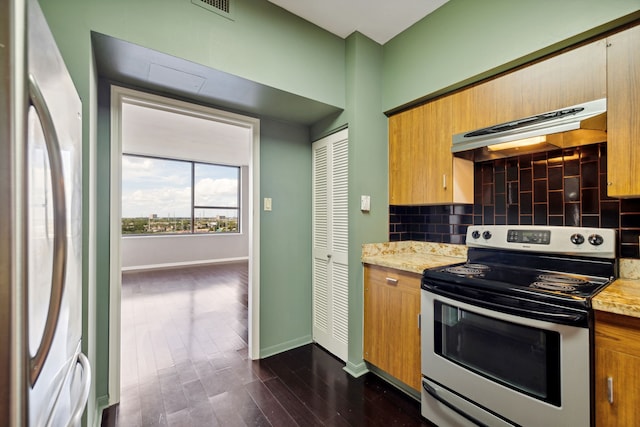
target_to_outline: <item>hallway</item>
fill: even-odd
[[[419,404],[371,374],[355,379],[342,371],[343,363],[315,345],[308,345],[259,361],[247,360],[247,262],[141,272],[123,273],[122,296],[122,347],[121,404],[103,413],[102,426],[303,426],[324,425],[347,426],[430,425],[419,417]]]

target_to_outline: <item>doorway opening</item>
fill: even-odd
[[[116,86],[111,86],[111,125],[110,258],[109,361],[109,406],[120,401],[122,292],[122,271],[148,271],[170,267],[194,267],[218,263],[247,262],[248,321],[247,356],[251,359],[259,358],[259,213],[259,120],[195,104]],[[123,153],[137,159],[158,159],[191,164],[190,185],[174,185],[181,180],[180,174],[163,173],[149,174],[154,162],[143,162],[132,168],[123,167]],[[214,176],[203,175],[199,182],[194,179],[195,170],[212,169],[236,168],[236,205],[213,193],[233,192],[233,179],[217,182]],[[135,218],[146,215],[150,225],[150,218],[167,217],[134,236],[123,237],[123,218]],[[142,179],[135,195],[123,187],[123,170],[147,176],[147,184]],[[160,187],[148,184],[174,180],[172,200],[158,200],[162,191],[154,193]],[[123,201],[124,196],[132,204],[141,203],[143,213],[126,210]],[[200,206],[195,199],[207,200],[209,204]],[[190,233],[185,225],[188,216],[191,222]],[[127,220],[128,225],[136,222]]]

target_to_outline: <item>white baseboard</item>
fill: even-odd
[[[166,269],[183,267],[205,265],[221,263],[229,263],[241,261],[247,261],[250,257],[238,257],[234,258],[227,258],[221,259],[203,260],[191,261],[170,263],[154,264],[146,265],[122,267],[122,271],[136,271],[149,270]]]

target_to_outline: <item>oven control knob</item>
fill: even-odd
[[[471,235],[473,239],[478,239],[480,236],[480,232],[478,230],[474,230]]]
[[[491,238],[492,236],[491,232],[489,231],[485,231],[482,233],[482,237],[487,240]]]
[[[585,240],[583,235],[577,233],[572,235],[571,235],[570,239],[572,243],[578,245],[584,243]]]
[[[603,237],[600,235],[596,234],[593,234],[588,237],[588,240],[591,245],[598,246],[602,244],[603,242]]]

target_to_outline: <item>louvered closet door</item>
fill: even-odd
[[[341,359],[346,361],[348,348],[348,140],[348,133],[346,129],[313,143],[313,340]]]

